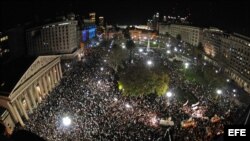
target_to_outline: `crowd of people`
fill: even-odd
[[[200,107],[204,107],[203,116],[208,118],[194,117],[183,108],[184,103],[172,97],[169,105],[166,96],[158,97],[153,94],[145,96],[132,97],[126,96],[122,96],[121,92],[117,89],[117,81],[115,76],[115,72],[111,69],[103,58],[103,51],[92,49],[93,50],[80,61],[74,61],[63,64],[64,73],[59,85],[41,102],[30,117],[29,121],[25,122],[25,129],[37,134],[45,139],[49,141],[56,141],[67,140],[71,141],[114,140],[142,140],[159,141],[168,140],[170,136],[175,141],[184,140],[190,140],[194,141],[205,140],[209,140],[213,137],[221,133],[224,124],[232,124],[240,115],[237,113],[244,111],[244,106],[235,104],[230,96],[224,96],[224,100],[219,103],[208,96],[213,90],[202,85],[185,81],[183,75],[177,72],[178,65],[166,59],[159,60],[160,52],[156,52],[148,55],[152,55],[151,58],[158,57],[154,59],[161,61],[157,63],[164,65],[170,77],[170,88],[178,87],[185,91],[191,92],[196,97]],[[185,128],[181,126],[181,122],[191,117],[196,122],[196,126]],[[170,127],[161,126],[158,120],[170,117],[174,124]],[[210,120],[215,114],[219,116],[221,120],[215,123]],[[66,117],[71,120],[71,125],[65,125],[62,120]],[[144,59],[141,55],[136,60]]]

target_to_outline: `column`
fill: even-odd
[[[62,78],[62,74],[61,65],[59,62],[59,68],[60,80]]]
[[[53,72],[55,80],[56,85],[58,82],[57,74],[56,65],[53,67]]]
[[[34,93],[32,89],[32,84],[28,89],[29,92],[28,93],[31,99],[31,101],[33,105],[34,109],[35,107],[36,109],[37,105],[36,101],[34,97]]]
[[[41,79],[40,77],[38,81],[41,94],[39,94],[39,96],[43,95],[42,96],[45,94],[44,87],[42,83]]]
[[[23,105],[20,99],[18,97],[16,100],[17,105],[19,109],[20,110],[21,110],[23,114],[27,121],[29,118],[27,114],[27,112],[23,106]]]
[[[52,88],[51,84],[50,80],[51,82],[51,78],[49,81],[49,74],[46,74],[46,77],[47,83],[49,87],[49,91],[53,90],[52,89],[51,86]]]
[[[17,116],[12,106],[8,101],[7,103],[8,109],[10,112],[10,113],[12,116],[15,122],[18,122]]]
[[[53,72],[52,67],[49,72],[51,80],[52,87],[53,89],[55,85],[54,80]]]
[[[18,120],[18,122],[22,125],[20,126],[24,126],[23,120],[22,119],[19,113],[15,104],[13,102],[12,104],[13,108]]]
[[[54,67],[52,67],[52,73],[53,79],[53,83],[56,84],[56,80],[55,71]]]
[[[27,104],[28,108],[31,113],[33,113],[33,110],[31,106],[30,100],[26,92],[24,95],[25,96],[25,100]]]
[[[59,64],[56,65],[56,70],[57,72],[56,73],[58,81],[59,82],[60,81],[60,77]]]
[[[42,80],[44,87],[46,95],[47,93],[48,95],[48,89],[47,84],[45,78],[45,76],[42,76]]]
[[[32,91],[34,94],[35,102],[37,99],[38,103],[40,103],[39,100],[39,95],[36,88],[37,84],[35,83],[33,84],[32,85],[31,89],[32,87]]]

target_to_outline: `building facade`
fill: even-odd
[[[28,51],[28,55],[48,55],[65,54],[69,54],[74,52],[78,48],[79,44],[80,44],[78,39],[79,37],[77,29],[78,24],[76,20],[68,20],[70,21],[65,21],[54,23],[49,24],[42,26],[30,29],[26,31],[26,38]]]
[[[170,25],[164,24],[160,24],[159,27],[159,34],[166,35],[164,34],[169,34],[170,29]]]
[[[222,41],[224,45],[228,45],[226,46],[222,46],[226,51],[225,53],[223,52],[220,54],[224,55],[226,52],[227,58],[225,58],[230,60],[228,62],[227,60],[229,66],[228,69],[225,70],[234,81],[240,85],[243,89],[249,93],[250,93],[250,38],[243,36],[239,34],[233,34],[225,38],[224,36]]]
[[[220,53],[221,51],[221,37],[223,36],[224,32],[218,29],[204,29],[202,33],[203,34],[201,42],[202,42],[205,54],[211,58],[213,58],[220,57],[219,51]]]
[[[244,36],[239,34],[228,34],[223,32],[219,30],[208,29],[204,29],[203,32],[203,37],[202,42],[206,56],[210,57],[210,58],[218,63],[218,64],[229,76],[232,79],[247,92],[250,93],[250,42],[250,38]]]
[[[49,93],[59,82],[62,77],[62,71],[60,61],[60,56],[39,56],[29,67],[25,72],[12,87],[7,88],[8,86],[8,82],[2,82],[0,90],[0,98],[1,116],[1,122],[7,127],[7,131],[10,133],[14,130],[15,124],[19,123],[21,126],[25,126],[24,120],[29,120],[29,114],[33,113],[33,111],[42,101]]]
[[[202,32],[201,28],[192,26],[182,25],[171,24],[169,30],[169,34],[174,37],[178,37],[176,36],[179,35],[181,36],[181,40],[183,40],[183,41],[188,43],[194,46],[198,46],[199,43],[201,39],[201,30]]]

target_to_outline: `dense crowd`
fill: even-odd
[[[161,55],[156,52],[148,55],[164,64],[170,76],[170,88],[178,87],[184,91],[193,93],[199,103],[199,107],[203,107],[203,113],[202,118],[193,117],[197,126],[185,128],[181,126],[181,122],[192,117],[191,110],[185,110],[183,103],[172,97],[169,105],[165,96],[158,97],[153,94],[145,96],[133,97],[123,97],[117,88],[117,81],[113,71],[104,60],[102,51],[94,51],[85,56],[83,60],[62,64],[64,67],[64,76],[60,83],[41,103],[31,116],[29,120],[24,128],[33,132],[50,141],[69,140],[75,141],[102,140],[117,140],[121,141],[128,140],[139,140],[143,141],[150,140],[160,141],[169,139],[169,135],[174,140],[198,140],[209,140],[213,137],[221,132],[224,124],[231,124],[240,116],[238,113],[243,111],[244,107],[238,104],[229,96],[225,95],[223,100],[219,103],[210,97],[209,95],[213,90],[202,85],[185,81],[182,75],[177,72],[178,65],[166,59],[159,59]],[[159,125],[159,120],[170,116],[175,126],[167,127]],[[72,121],[71,125],[65,126],[61,120],[65,117],[69,117]],[[210,120],[216,113],[221,120],[215,123]],[[141,56],[135,56],[135,63],[144,57]]]

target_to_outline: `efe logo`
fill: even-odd
[[[246,136],[246,129],[228,129],[228,136]]]

